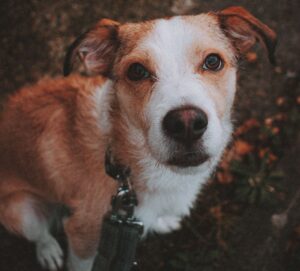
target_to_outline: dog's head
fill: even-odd
[[[131,132],[135,131],[137,139],[142,135],[143,144],[158,162],[173,167],[196,167],[207,161],[218,158],[228,141],[231,132],[230,113],[236,88],[237,59],[247,52],[257,41],[265,47],[269,55],[269,59],[273,62],[276,37],[274,32],[244,9],[240,7],[232,7],[219,12],[203,14],[192,16],[182,16],[160,19],[139,23],[130,23],[122,24],[106,19],[101,21],[92,29],[84,34],[75,41],[68,53],[65,65],[65,74],[70,73],[74,58],[77,54],[83,62],[88,72],[92,74],[101,74],[112,79],[114,85],[111,90],[115,93],[119,109],[124,117],[124,121]]]

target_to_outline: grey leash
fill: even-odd
[[[110,149],[108,149],[105,158],[105,169],[107,174],[118,182],[119,186],[116,195],[113,196],[111,202],[112,210],[106,214],[102,223],[102,228],[98,250],[92,271],[130,271],[137,270],[137,265],[135,261],[136,249],[139,241],[143,232],[143,223],[134,217],[134,209],[138,204],[136,195],[129,181],[130,175],[130,169],[114,160],[111,153]]]

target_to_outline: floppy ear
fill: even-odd
[[[64,67],[64,74],[65,76],[69,75],[72,71],[73,65],[75,61],[77,55],[81,61],[85,65],[86,71],[90,74],[100,74],[108,76],[112,65],[114,60],[114,55],[119,45],[118,37],[118,33],[119,23],[108,19],[103,19],[98,22],[96,26],[79,36],[71,45],[68,50],[65,58]]]
[[[234,6],[223,10],[217,13],[218,14],[221,26],[225,33],[232,41],[234,46],[237,50],[239,54],[244,54],[249,51],[252,46],[257,42],[258,42],[267,50],[269,59],[272,64],[275,64],[275,56],[274,56],[276,44],[276,33],[266,25],[256,18],[246,10],[242,7]]]

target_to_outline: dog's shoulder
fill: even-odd
[[[0,139],[12,137],[12,135],[28,133],[34,135],[39,134],[47,127],[65,127],[65,129],[72,126],[76,115],[81,110],[87,110],[92,104],[92,98],[95,92],[100,91],[107,80],[101,76],[97,77],[85,77],[78,75],[73,75],[68,77],[51,79],[46,77],[34,85],[24,87],[16,91],[8,98],[4,105],[4,108],[0,115]]]
[[[24,87],[16,91],[11,95],[7,99],[3,106],[3,110],[1,114],[1,118],[0,125],[7,121],[11,122],[16,119],[23,120],[31,117],[44,119],[59,111],[70,114],[76,112],[79,104],[83,104],[90,99],[89,97],[94,95],[94,92],[101,91],[101,89],[107,80],[103,77],[99,76],[93,77],[85,77],[78,75],[73,75],[68,77],[52,78],[45,78],[33,85]]]
[[[15,106],[19,107],[22,105],[31,106],[38,105],[42,106],[54,104],[63,104],[63,102],[71,102],[75,99],[78,94],[84,95],[88,95],[92,93],[97,87],[101,87],[107,80],[103,77],[99,76],[93,77],[86,77],[78,75],[73,75],[68,77],[48,78],[44,78],[39,81],[33,85],[24,87],[18,90],[8,98],[5,108],[15,107]]]

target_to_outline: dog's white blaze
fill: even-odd
[[[136,215],[144,222],[146,231],[151,230],[166,232],[178,228],[178,223],[183,216],[188,215],[202,184],[206,181],[219,160],[229,138],[232,130],[230,119],[230,112],[235,91],[235,70],[233,69],[229,72],[226,86],[222,86],[227,93],[225,112],[221,120],[217,112],[217,106],[209,94],[213,91],[217,91],[213,85],[204,84],[200,74],[196,73],[189,56],[191,46],[197,41],[206,43],[207,29],[199,29],[180,18],[176,17],[169,20],[158,20],[152,31],[141,44],[141,48],[148,51],[155,63],[157,80],[151,98],[145,110],[145,115],[150,125],[148,140],[151,154],[145,156],[146,150],[141,153],[140,165],[143,170],[141,177],[146,183],[147,189],[139,198],[139,205],[136,210]],[[186,105],[190,105],[200,108],[206,112],[209,120],[208,126],[203,138],[203,147],[210,156],[210,160],[197,167],[181,169],[174,167],[167,167],[161,164],[169,159],[172,153],[172,143],[164,134],[162,130],[162,121],[165,115],[171,110]],[[132,131],[131,138],[138,137],[138,135],[134,136]]]
[[[194,68],[190,60],[190,50],[192,45],[199,43],[206,44],[209,40],[206,28],[200,29],[178,17],[168,20],[158,20],[152,33],[142,42],[142,47],[147,49],[151,54],[157,68],[157,81],[150,101],[146,109],[146,116],[150,124],[149,138],[148,139],[151,150],[158,160],[165,161],[170,157],[170,143],[163,133],[161,127],[162,120],[168,111],[186,105],[191,105],[200,108],[206,112],[208,116],[209,122],[207,130],[204,136],[204,147],[208,154],[215,156],[220,154],[224,147],[224,142],[223,138],[228,138],[230,131],[229,127],[223,128],[230,122],[219,119],[217,115],[217,108],[213,100],[208,93],[216,91],[212,85],[208,85],[203,83],[199,74],[194,71]],[[236,87],[231,83],[236,80],[233,78],[226,88],[233,93],[229,95],[231,101]],[[228,109],[226,113],[228,116],[232,101],[228,102]],[[232,73],[234,77],[234,70]]]

